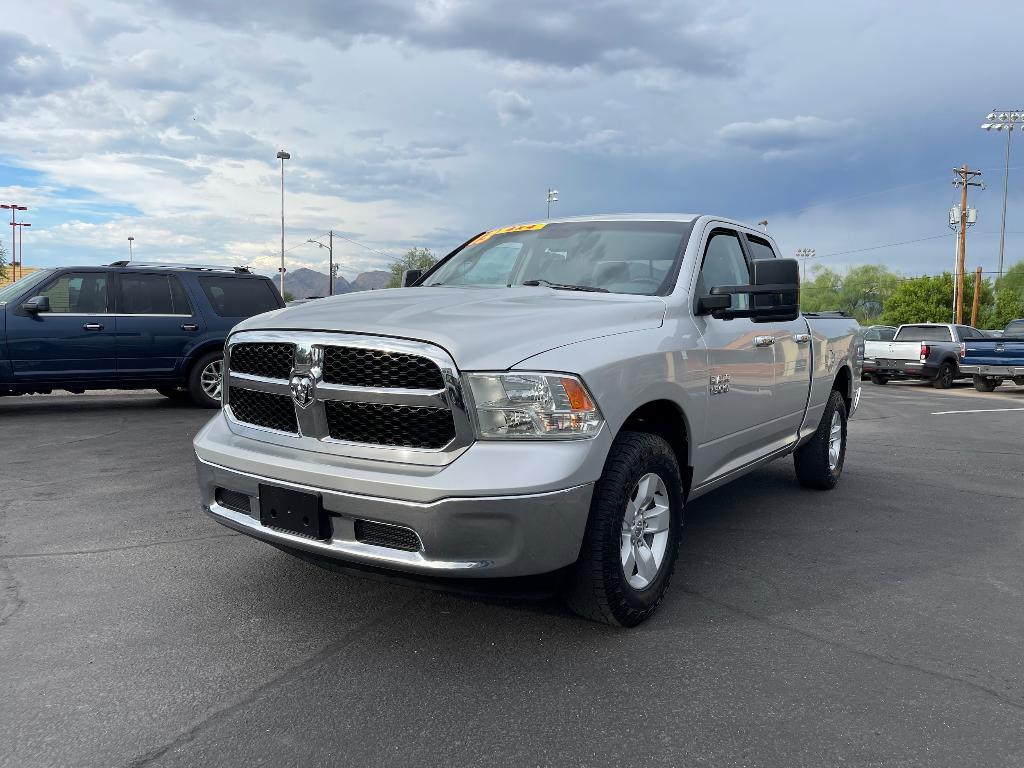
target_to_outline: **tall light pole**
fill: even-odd
[[[997,291],[998,281],[1002,277],[1004,261],[1004,249],[1008,184],[1008,176],[1012,133],[1015,126],[1020,126],[1024,131],[1024,110],[1007,110],[995,109],[986,116],[987,122],[982,124],[981,128],[987,131],[993,130],[1006,132],[1007,138],[1005,152],[1004,182],[999,252],[996,285]]]
[[[133,261],[133,246],[134,236],[128,236],[129,252],[129,262]]]
[[[799,248],[795,253],[795,257],[801,260],[803,268],[802,282],[806,282],[806,264],[808,259],[815,258],[816,254],[815,249],[809,248]]]
[[[292,157],[286,150],[280,150],[276,156],[281,162],[281,262],[279,270],[280,276],[280,291],[283,299],[284,293],[285,267],[285,226],[284,203],[284,162]]]
[[[17,222],[15,225],[18,231],[17,263],[22,277],[24,277],[23,252],[23,243],[22,236],[24,227],[32,227],[31,223],[23,222]],[[13,276],[13,269],[12,271],[12,278]]]
[[[559,201],[559,191],[554,189],[548,188],[547,193],[547,218],[550,218],[551,203]]]
[[[11,209],[11,224],[12,276],[12,280],[17,279],[15,270],[16,254],[16,212],[28,210],[27,207],[16,204],[0,204],[0,209]]]

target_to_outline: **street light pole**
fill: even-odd
[[[17,280],[15,265],[17,256],[16,247],[16,235],[17,231],[16,226],[16,211],[28,211],[27,207],[11,203],[13,204],[0,204],[0,209],[11,209],[11,226],[12,274],[12,280]]]
[[[130,253],[129,258],[129,262],[133,261],[133,246],[134,236],[128,236],[129,250]]]
[[[18,236],[18,240],[17,257],[16,261],[22,277],[24,277],[23,252],[23,227],[32,227],[31,223],[23,222],[17,222]],[[12,268],[12,277],[14,277]],[[14,261],[12,258],[12,265]]]
[[[284,201],[284,162],[292,157],[286,150],[280,150],[276,156],[281,162],[281,261],[279,270],[280,276],[280,291],[283,299],[284,295],[285,265],[285,224]]]
[[[998,131],[1006,130],[1007,136],[1005,155],[1004,182],[998,263],[995,287],[998,291],[998,283],[1003,274],[1006,217],[1007,207],[1008,181],[1012,133],[1015,126],[1020,126],[1020,130],[1024,130],[1024,110],[1000,110],[996,109],[987,115],[987,122],[980,126],[987,131],[994,129]]]
[[[329,252],[329,295],[333,297],[334,277],[333,244],[333,230],[329,230],[329,244],[326,246],[318,240],[308,237],[307,242],[312,244],[316,244],[321,248],[326,248]]]
[[[550,217],[551,202],[559,202],[559,194],[558,190],[548,188],[547,193],[547,218],[551,218]]]
[[[815,249],[809,248],[799,248],[795,253],[796,258],[800,259],[802,263],[802,275],[801,282],[806,282],[806,268],[807,260],[816,256],[816,252]]]

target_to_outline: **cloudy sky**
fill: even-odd
[[[996,269],[1005,135],[987,134],[978,127],[993,106],[1021,107],[1024,63],[1015,44],[1024,14],[1019,3],[855,2],[848,3],[583,0],[499,2],[495,0],[91,0],[87,3],[50,0],[6,8],[0,41],[0,199],[27,205],[26,264],[97,263],[127,257],[127,236],[135,237],[136,259],[247,263],[273,272],[280,249],[278,148],[292,152],[286,168],[287,265],[326,268],[326,252],[302,242],[332,228],[364,246],[341,240],[336,250],[344,276],[380,266],[413,244],[444,252],[481,229],[544,216],[546,188],[560,189],[559,215],[630,211],[710,211],[753,222],[766,217],[784,252],[815,247],[821,263],[839,267],[882,262],[911,275],[951,268],[954,246],[947,225],[953,165],[982,167],[988,189],[975,195],[980,221],[969,236],[968,265]],[[1019,146],[1010,174],[1007,263],[1024,258],[1024,148]]]

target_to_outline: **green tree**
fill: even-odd
[[[820,266],[814,268],[815,277],[801,287],[801,306],[805,312],[839,310],[855,316],[862,323],[869,324],[876,321],[899,284],[900,277],[885,266],[877,265],[865,265],[851,269],[845,276],[832,269]]]
[[[8,276],[6,267],[7,261],[7,254],[4,246],[0,243],[0,280],[6,280]]]
[[[287,290],[285,290],[283,294],[283,300],[287,303],[295,300],[295,297],[293,293]]]
[[[815,266],[813,279],[802,284],[801,289],[801,309],[808,312],[824,311],[838,309],[839,301],[839,293],[842,286],[842,276],[837,272],[827,267]]]
[[[1024,298],[1024,260],[1013,265],[1004,272],[997,285],[999,293],[1009,292],[1018,296]]]
[[[881,321],[891,325],[926,322],[949,322],[953,315],[953,293],[954,277],[946,272],[938,276],[926,276],[902,279],[896,289],[887,299]],[[990,327],[994,316],[992,283],[983,279],[980,287],[978,327]],[[975,278],[974,274],[966,274],[964,282],[964,322],[969,324],[971,320]]]
[[[391,277],[386,287],[391,288],[400,287],[402,275],[405,270],[426,270],[433,266],[438,260],[428,248],[422,248],[412,247],[404,255],[391,263],[388,268],[391,273]]]

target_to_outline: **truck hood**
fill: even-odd
[[[368,291],[322,299],[253,317],[237,326],[235,330],[294,330],[327,331],[387,336],[431,342],[446,349],[462,370],[504,370],[527,358],[564,345],[613,334],[659,327],[665,318],[666,304],[660,297],[566,291],[544,287],[474,288],[439,286]]]

